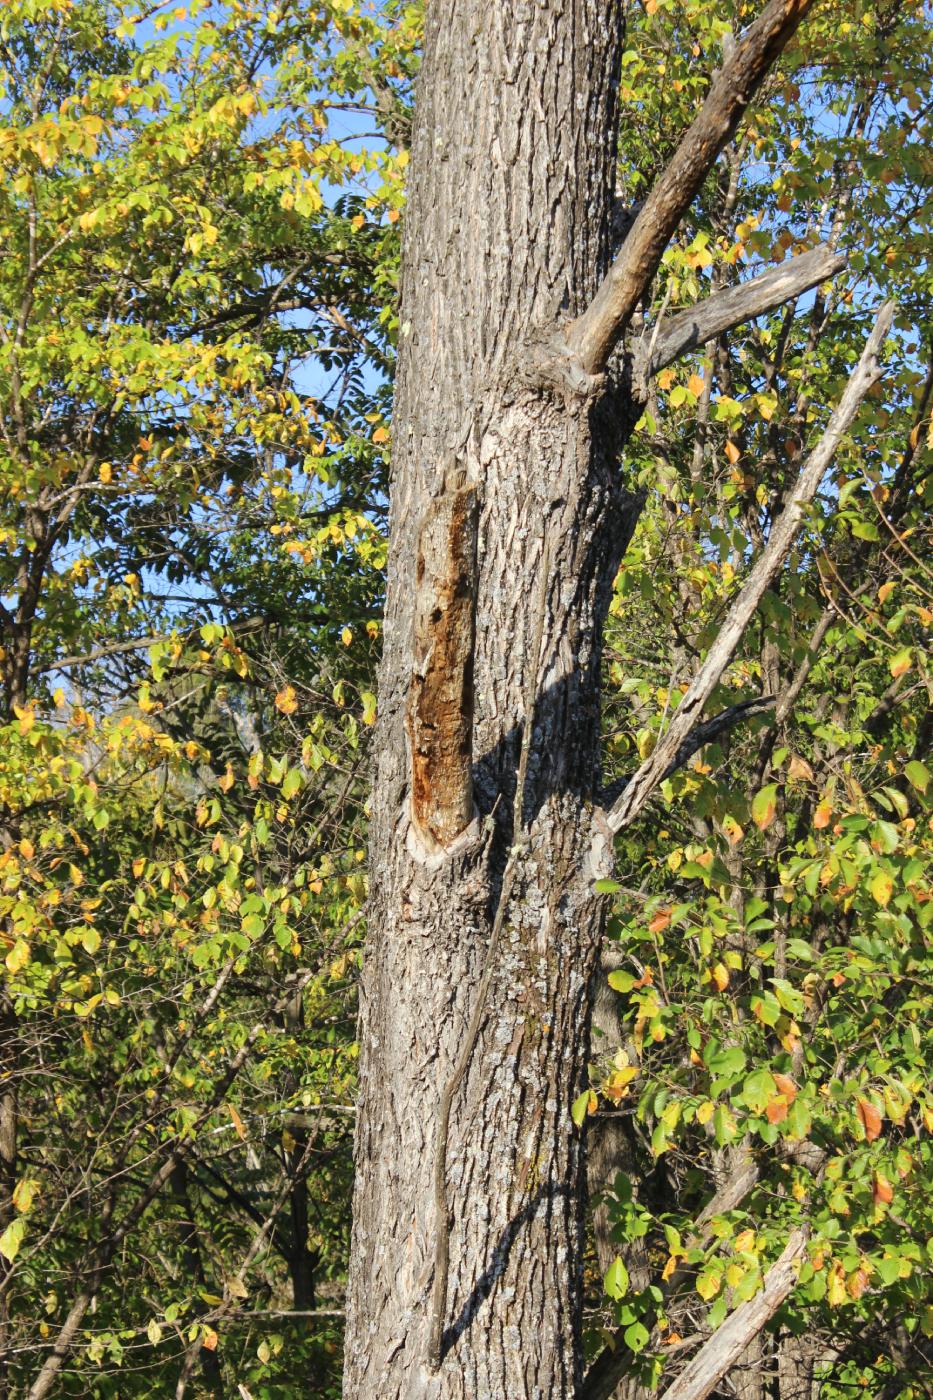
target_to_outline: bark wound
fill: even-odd
[[[430,503],[421,525],[417,549],[414,636],[414,658],[407,714],[407,727],[411,753],[412,817],[427,843],[446,848],[471,823],[473,804],[472,788],[473,664],[477,570],[476,547],[478,512],[477,488],[460,473],[448,475],[443,492]]]

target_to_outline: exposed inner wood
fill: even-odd
[[[476,486],[466,483],[449,482],[444,492],[429,504],[420,531],[417,553],[413,667],[407,715],[407,728],[411,751],[411,813],[424,840],[445,848],[469,825],[472,815],[473,662],[477,572],[476,548],[478,509]]]

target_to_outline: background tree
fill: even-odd
[[[3,1394],[224,1393],[232,1374],[253,1387],[333,1389],[339,1313],[329,1292],[344,1268],[354,1067],[352,976],[363,892],[363,735],[375,716],[370,676],[378,636],[386,365],[392,354],[391,292],[404,159],[373,138],[368,74],[378,68],[380,94],[404,93],[415,21],[378,24],[341,5],[306,14],[295,6],[152,6],[94,3],[7,5],[0,26],[4,100],[0,384],[2,448],[3,842],[0,901],[5,948],[0,1316]]]

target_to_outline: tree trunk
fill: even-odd
[[[612,583],[638,511],[618,480],[617,451],[633,417],[625,399],[549,392],[526,373],[529,341],[583,310],[607,267],[621,8],[604,0],[442,0],[431,6],[415,129],[403,261],[400,358],[395,411],[390,559],[373,818],[370,929],[362,995],[363,1030],[354,1235],[348,1302],[345,1397],[570,1397],[578,1382],[584,1154],[569,1108],[581,1085],[589,1043],[587,991],[602,928],[601,900],[591,889],[610,850],[591,801],[599,779],[599,635]],[[475,649],[443,695],[431,689],[431,638],[449,666],[463,633],[463,597],[473,590]],[[441,1162],[440,1212],[435,1178],[441,1101],[466,1046],[468,1063],[451,1101],[449,1140]],[[447,1299],[436,1300],[435,1259],[446,1213],[450,1227]],[[455,509],[457,493],[476,493],[476,568],[463,538],[472,512]],[[476,814],[455,840],[449,830],[471,775]],[[472,731],[472,772],[462,776],[463,734]],[[432,1323],[440,1323],[440,1369],[430,1363]],[[406,707],[418,778],[413,809]],[[414,618],[426,587],[436,602]],[[475,1049],[466,1027],[477,1017]]]

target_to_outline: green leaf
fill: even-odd
[[[18,1253],[25,1233],[26,1223],[23,1216],[16,1216],[0,1236],[0,1252],[10,1263],[14,1260]]]
[[[302,785],[302,776],[299,769],[293,767],[289,769],[282,782],[282,793],[286,800],[292,798],[300,789]]]
[[[755,796],[751,805],[751,815],[756,826],[761,830],[765,830],[773,821],[776,814],[777,784],[769,784],[760,790]]]
[[[644,1350],[650,1339],[650,1335],[646,1327],[641,1322],[636,1321],[626,1328],[623,1335],[626,1346],[633,1352],[637,1354]]]
[[[918,760],[912,760],[905,765],[904,773],[911,785],[921,794],[925,795],[930,785],[931,775],[925,764]]]
[[[572,1120],[577,1127],[581,1127],[588,1114],[594,1112],[598,1102],[596,1094],[591,1089],[587,1089],[575,1099],[571,1108],[571,1114]]]
[[[618,1300],[625,1296],[629,1288],[629,1275],[626,1267],[621,1258],[617,1256],[607,1270],[603,1282],[604,1290],[607,1296],[614,1300]]]

